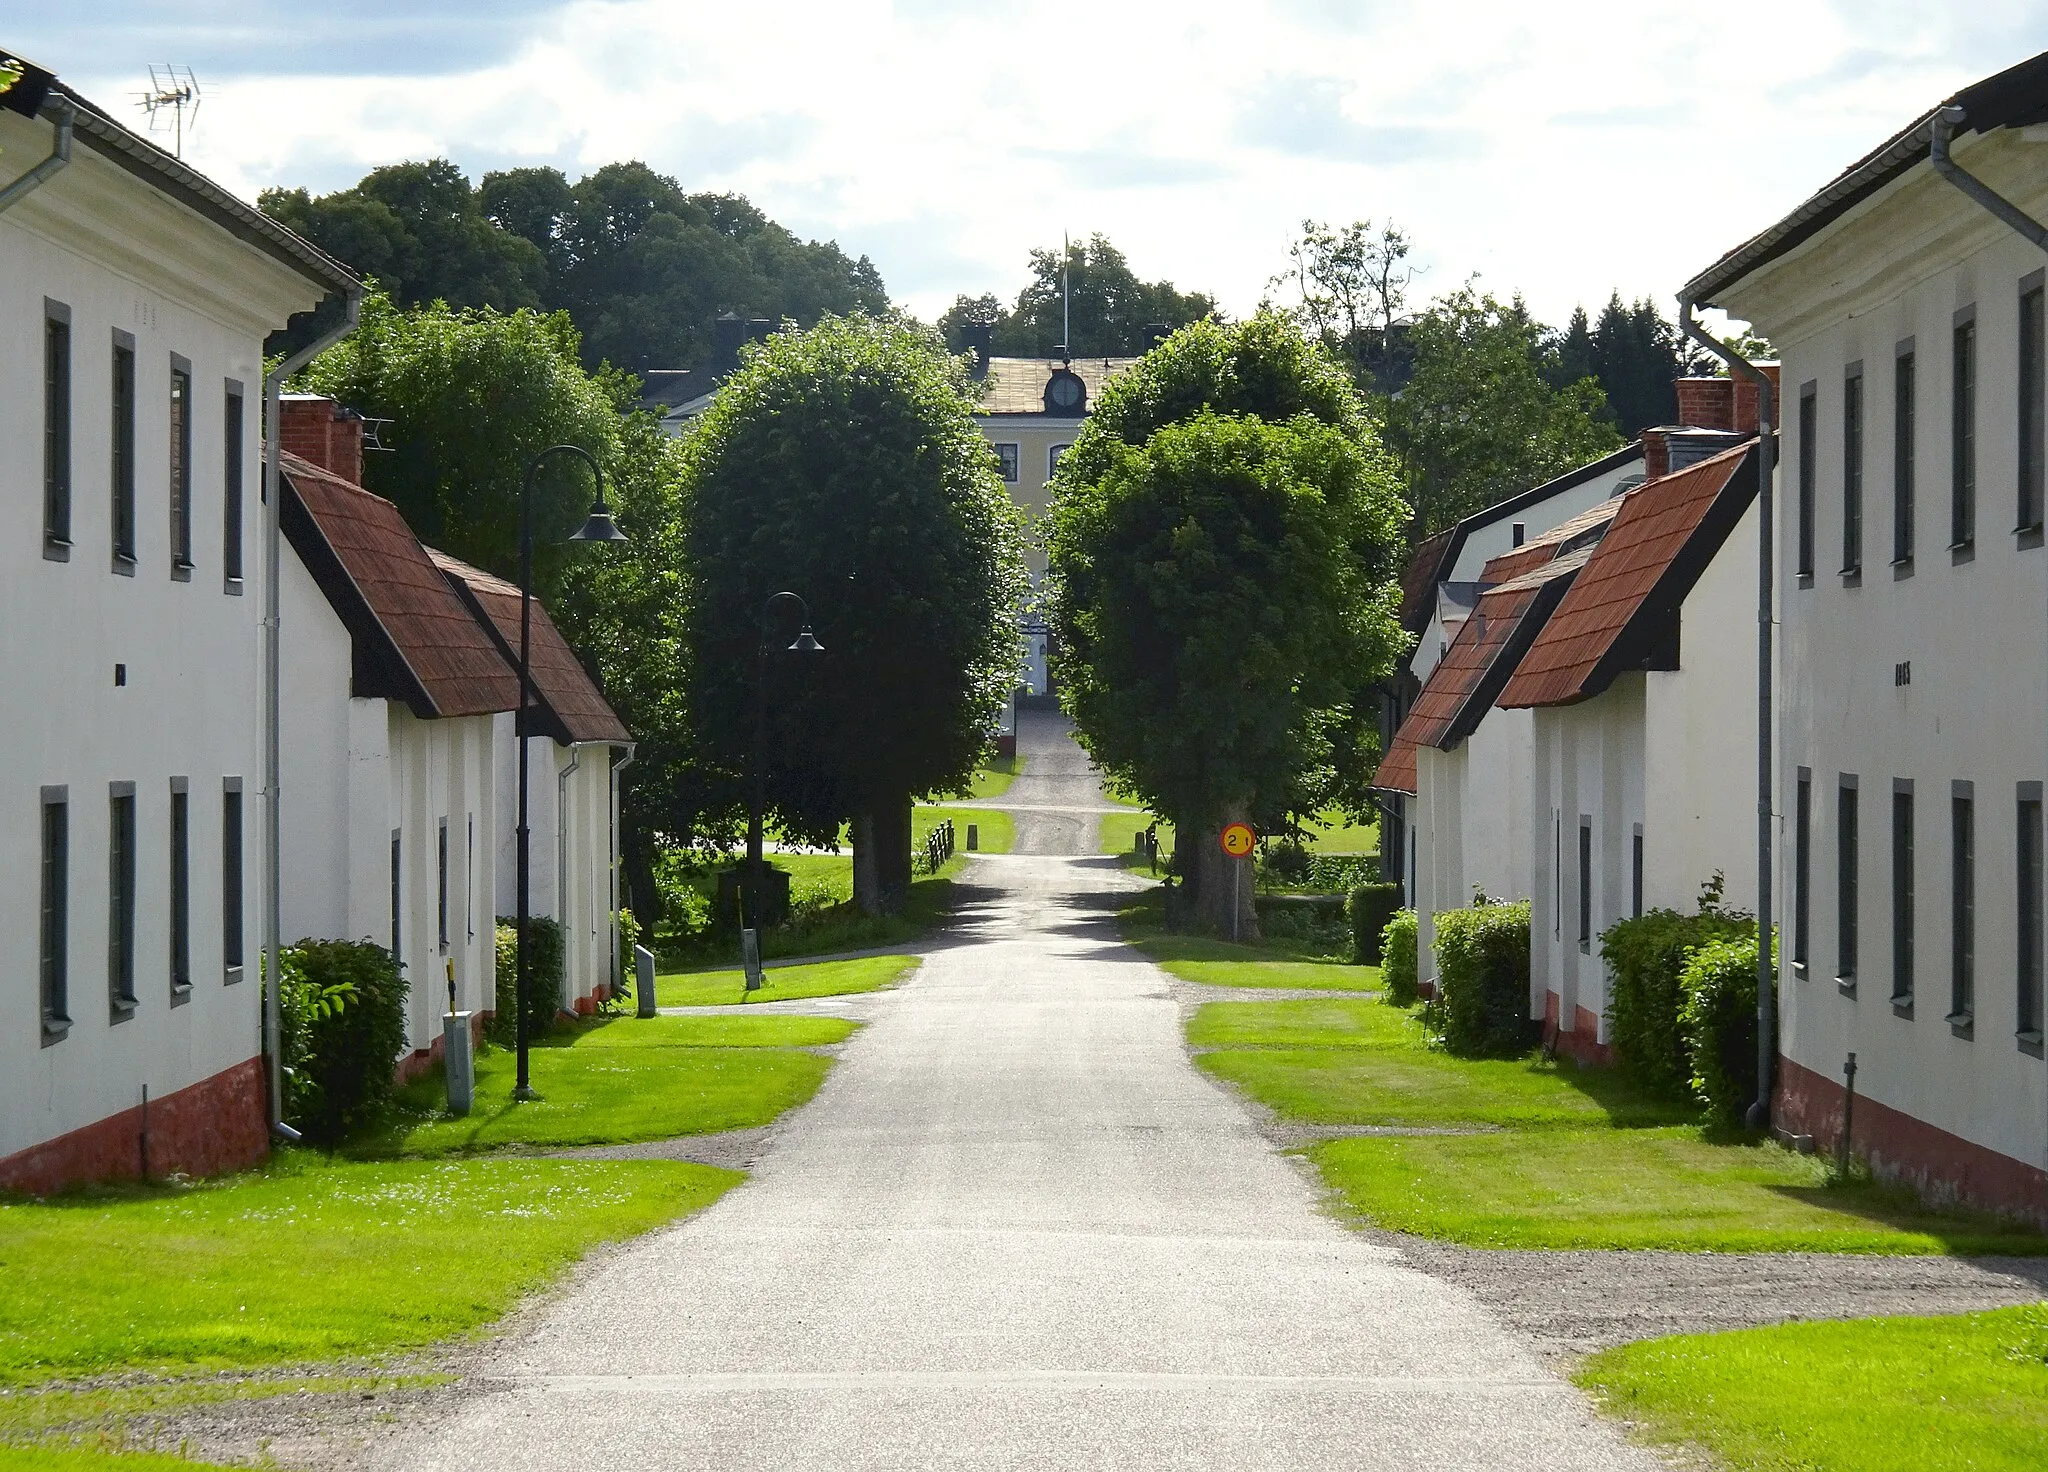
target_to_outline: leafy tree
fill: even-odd
[[[1344,364],[1361,388],[1392,394],[1404,385],[1409,365],[1406,334],[1401,329],[1414,268],[1407,264],[1411,244],[1406,233],[1389,221],[1376,229],[1370,220],[1359,220],[1340,228],[1305,219],[1300,237],[1290,247],[1288,270],[1271,279],[1269,286],[1288,290],[1297,302],[1289,311],[1301,328]]]
[[[1007,356],[1056,357],[1069,329],[1071,357],[1133,356],[1148,348],[1147,328],[1155,324],[1176,328],[1212,315],[1216,304],[1206,293],[1181,293],[1169,281],[1146,282],[1139,279],[1123,254],[1100,233],[1082,242],[1069,242],[1062,250],[1036,249],[1030,253],[1032,278],[1009,311],[1003,311],[994,296],[959,297],[938,323],[954,351],[961,349],[960,326],[970,322],[992,324],[994,352]]]
[[[1406,640],[1398,624],[1397,551],[1405,515],[1396,473],[1342,368],[1278,314],[1263,313],[1236,327],[1204,322],[1181,331],[1111,383],[1058,469],[1048,531],[1056,673],[1085,745],[1110,776],[1176,823],[1198,914],[1216,929],[1236,925],[1256,931],[1247,885],[1238,893],[1216,839],[1224,823],[1247,819],[1269,829],[1336,804],[1361,812],[1378,751],[1374,683],[1388,672]]]
[[[1675,422],[1677,408],[1674,381],[1706,366],[1649,297],[1626,306],[1616,291],[1591,325],[1583,308],[1576,309],[1566,329],[1553,343],[1546,366],[1546,378],[1560,390],[1589,376],[1599,383],[1608,401],[1608,417],[1625,438],[1633,438],[1646,426]]]
[[[897,909],[908,891],[911,800],[956,789],[971,775],[1013,685],[1019,652],[1017,610],[1027,584],[1020,519],[1005,490],[994,457],[972,422],[973,399],[932,333],[901,320],[855,315],[775,337],[748,354],[685,443],[690,697],[706,760],[723,776],[726,805],[739,807],[754,737],[755,681],[765,602],[784,588],[807,599],[824,653],[799,666],[771,657],[765,788],[773,818],[790,837],[829,845],[852,819],[857,900],[871,912]],[[770,642],[787,643],[795,628],[780,628]]]
[[[1426,536],[1514,493],[1618,448],[1623,441],[1603,418],[1605,398],[1597,383],[1585,378],[1557,390],[1543,377],[1541,331],[1518,298],[1507,305],[1469,285],[1436,301],[1415,319],[1410,331],[1415,356],[1413,374],[1404,391],[1383,405],[1388,443],[1401,461],[1414,509],[1413,536]]]

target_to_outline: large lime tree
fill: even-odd
[[[1057,677],[1084,744],[1109,775],[1175,823],[1196,916],[1213,929],[1257,932],[1249,885],[1236,886],[1217,839],[1222,826],[1240,820],[1271,830],[1293,816],[1338,807],[1361,813],[1379,750],[1373,687],[1406,646],[1398,617],[1397,559],[1406,516],[1397,467],[1381,447],[1353,386],[1333,360],[1276,313],[1229,327],[1206,321],[1180,331],[1111,384],[1060,466],[1047,528]]]
[[[764,760],[767,809],[786,836],[827,844],[851,821],[857,901],[873,913],[899,908],[908,890],[912,800],[960,788],[983,755],[1019,668],[1018,609],[1027,585],[1021,525],[991,451],[972,422],[973,398],[935,334],[897,319],[854,315],[769,339],[727,380],[685,444],[691,704],[705,761],[724,776],[728,807],[743,805],[751,760]],[[786,658],[794,624],[774,624],[762,659],[764,606],[783,589],[807,600],[823,656]],[[766,741],[755,749],[756,677],[766,680]]]

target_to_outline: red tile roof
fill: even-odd
[[[1380,763],[1370,786],[1374,790],[1412,795],[1417,792],[1416,749],[1413,742],[1404,740],[1397,734]]]
[[[352,636],[353,647],[352,694],[402,700],[421,718],[452,717],[515,710],[518,702],[517,675],[423,550],[395,505],[286,451],[281,460],[287,492],[280,507],[282,529]]]
[[[1755,494],[1757,477],[1752,441],[1628,492],[1610,528],[1499,696],[1499,705],[1510,708],[1569,704],[1600,694],[1621,670],[1640,666],[1670,629],[1680,604]]]
[[[1419,634],[1426,628],[1436,606],[1435,596],[1437,583],[1445,553],[1457,528],[1451,527],[1432,535],[1417,545],[1402,574],[1401,623],[1412,633]]]
[[[561,742],[630,743],[631,736],[550,618],[543,604],[536,597],[530,604],[529,664],[540,709],[535,727]],[[428,554],[493,639],[516,676],[520,618],[520,593],[517,586],[431,547],[426,548]]]
[[[1561,551],[1597,541],[1611,523],[1621,504],[1622,497],[1615,497],[1593,506],[1506,553],[1497,555],[1486,563],[1481,574],[1482,583],[1497,586],[1550,563]]]

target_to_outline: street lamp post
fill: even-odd
[[[757,649],[755,688],[755,726],[751,765],[746,871],[743,880],[746,927],[759,933],[764,841],[765,779],[767,760],[767,712],[766,681],[769,659],[776,650],[773,631],[775,615],[780,607],[793,603],[799,612],[800,629],[794,641],[784,647],[785,651],[810,656],[825,652],[813,633],[807,601],[797,594],[784,590],[770,596],[763,607],[760,639]],[[750,989],[756,984],[751,962],[746,985]]]
[[[558,443],[539,452],[530,459],[522,485],[520,503],[520,634],[518,667],[520,698],[516,718],[517,780],[516,881],[517,956],[515,974],[516,1102],[534,1098],[530,1084],[528,1019],[530,843],[528,745],[533,705],[530,657],[532,562],[532,491],[541,465],[561,453],[579,457],[590,467],[596,487],[596,499],[583,527],[568,539],[573,542],[622,542],[628,539],[616,526],[604,500],[601,469],[594,457],[578,446]]]

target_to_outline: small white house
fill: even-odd
[[[632,738],[537,598],[530,601],[529,660],[536,702],[529,744],[529,913],[556,920],[562,928],[565,954],[560,1009],[584,1015],[612,994],[622,973],[615,915],[618,909],[617,771],[632,753]],[[520,595],[517,586],[431,548],[430,554],[510,667],[516,670],[520,630]],[[496,752],[497,914],[516,914],[517,751],[515,714],[498,715],[492,735]]]
[[[394,951],[409,984],[407,1072],[426,1065],[439,1050],[452,975],[455,1007],[481,1016],[494,1008],[496,858],[499,847],[496,719],[518,705],[517,676],[391,503],[360,487],[361,423],[329,399],[294,395],[285,402],[283,441],[325,454],[326,465],[287,451],[283,458],[282,703],[283,932],[287,943],[306,937],[373,941]]]
[[[267,1148],[256,930],[262,872],[262,567],[256,537],[264,338],[354,281],[342,267],[32,67],[0,91],[0,342],[0,620],[0,748],[6,755],[0,842],[0,990],[11,999],[0,1035],[0,1189],[46,1191],[88,1180],[227,1170],[259,1161]]]
[[[2044,885],[2042,783],[2048,779],[2048,549],[2044,544],[2048,355],[2041,222],[2048,212],[2048,54],[1969,87],[1913,122],[1796,209],[1688,283],[1685,298],[1750,322],[1782,355],[1784,392],[1778,595],[1783,634],[1777,790],[1781,830],[1781,1056],[1773,1111],[1778,1128],[1832,1145],[1842,1131],[1846,1059],[1856,1056],[1853,1148],[1879,1169],[2048,1222],[2048,1066],[2043,1057]]]

